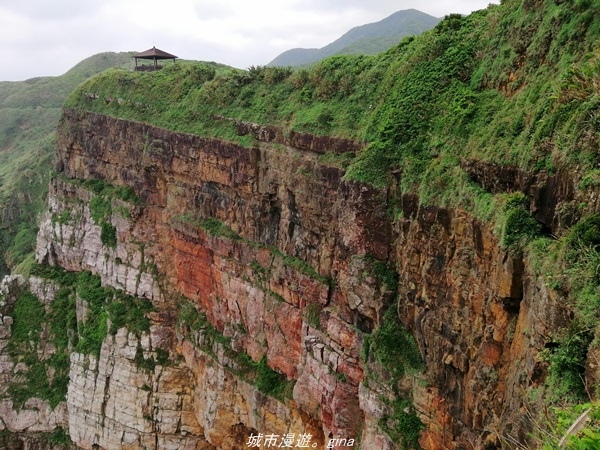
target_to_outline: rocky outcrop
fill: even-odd
[[[156,348],[163,334],[162,330],[155,328],[140,340],[122,327],[114,337],[105,339],[99,358],[72,352],[68,398],[69,435],[81,448],[132,448],[183,449],[212,448],[202,436],[202,429],[194,414],[192,394],[193,377],[188,368],[179,364],[159,365],[151,369],[139,365],[135,359],[140,347],[145,359],[150,356],[150,348]]]
[[[241,136],[250,135],[259,142],[279,144],[289,146],[299,150],[306,150],[321,154],[332,152],[337,154],[350,153],[358,153],[365,145],[359,142],[347,139],[336,138],[328,136],[317,136],[313,134],[300,132],[291,130],[287,133],[282,128],[271,125],[264,125],[221,116],[212,117],[217,120],[230,121],[235,125],[236,133]]]
[[[71,438],[80,448],[243,448],[253,436],[282,443],[302,438],[319,447],[347,448],[350,441],[364,449],[394,449],[414,430],[422,447],[431,449],[494,448],[503,434],[524,441],[529,424],[522,422],[523,392],[542,383],[545,369],[537,357],[553,330],[569,322],[568,312],[530,271],[527,261],[502,249],[493,230],[465,212],[418,206],[416,197],[402,197],[402,219],[394,220],[388,212],[388,191],[343,180],[344,170],[321,163],[319,153],[358,150],[346,142],[303,137],[277,139],[278,134],[240,123],[236,124],[259,138],[253,149],[76,110],[66,110],[59,131],[58,175],[51,183],[49,210],[41,223],[37,251],[38,261],[74,272],[87,271],[99,276],[103,285],[152,302],[148,331],[136,332],[127,324],[105,335],[98,354],[71,351],[67,400],[51,412],[62,420],[35,419],[50,431],[57,425],[67,428]],[[407,329],[414,337],[390,345],[411,354],[390,363],[385,330]],[[78,299],[78,324],[88,320],[91,306]],[[28,427],[5,424],[13,408],[9,404],[0,418],[10,431],[27,431]],[[10,316],[4,316],[0,336],[9,334]],[[397,415],[410,418],[411,430],[398,425]],[[40,299],[46,296],[41,288],[31,288]],[[2,364],[13,364],[0,350]],[[194,314],[181,312],[190,304]],[[414,362],[416,353],[425,364]]]

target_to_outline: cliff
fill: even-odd
[[[402,219],[393,223],[386,211],[388,192],[341,179],[341,170],[317,163],[317,153],[260,144],[253,149],[84,112],[66,110],[59,133],[59,175],[52,181],[49,208],[38,234],[38,261],[74,272],[98,274],[103,285],[152,302],[148,329],[136,335],[128,321],[102,338],[99,353],[71,352],[67,398],[53,410],[29,402],[15,415],[12,402],[5,402],[3,424],[12,431],[30,431],[31,410],[46,411],[39,427],[48,431],[67,423],[70,437],[80,448],[203,448],[234,448],[245,444],[251,434],[311,434],[320,447],[331,437],[360,440],[362,448],[396,448],[389,435],[406,431],[385,421],[395,413],[396,396],[411,399],[410,414],[420,418],[426,427],[420,442],[426,448],[455,448],[466,443],[494,443],[499,434],[524,438],[529,425],[522,421],[523,392],[539,384],[543,371],[535,357],[556,330],[569,322],[568,313],[520,260],[501,248],[492,230],[464,212],[416,206],[414,199],[404,198]],[[264,395],[251,372],[265,354],[268,367],[283,376],[270,382],[291,385],[283,397]],[[59,282],[32,277],[28,289],[47,305],[54,301]],[[130,187],[134,194],[126,202],[106,186],[95,192],[85,180],[101,180],[113,187]],[[79,337],[85,318],[80,282],[75,291]],[[406,333],[376,334],[390,325],[413,332],[416,342]],[[114,242],[103,239],[106,227],[116,230]],[[108,206],[103,217],[98,217],[99,198]],[[100,310],[111,310],[106,300]]]
[[[207,67],[153,75],[107,74],[76,90],[63,113],[57,137],[57,167],[38,235],[36,259],[29,278],[14,277],[4,280],[0,319],[0,437],[7,446],[21,440],[27,448],[69,447],[85,448],[227,449],[308,444],[314,448],[396,449],[401,448],[450,449],[542,446],[540,410],[557,402],[583,403],[586,394],[595,399],[598,391],[597,345],[599,212],[597,170],[583,162],[564,162],[551,130],[543,128],[546,155],[528,155],[545,163],[534,168],[494,162],[495,148],[475,155],[432,154],[447,125],[428,115],[430,143],[419,134],[422,123],[404,122],[413,105],[397,104],[405,84],[390,94],[392,103],[380,104],[364,114],[386,123],[368,140],[350,132],[335,136],[294,129],[290,124],[254,121],[214,102],[201,116],[160,104],[140,106],[137,88],[148,80],[148,99],[171,76],[179,81],[168,94],[188,103],[195,93],[190,87],[184,100],[181,86]],[[274,69],[253,81],[237,76],[200,80],[196,99],[238,83],[240,98],[248,85],[259,92],[267,82],[281,90],[282,80],[266,81],[269,75],[289,76]],[[413,53],[461,28],[465,35],[502,16],[501,6],[468,19],[448,18]],[[461,116],[444,145],[479,142],[483,132],[465,133],[467,115],[472,124],[492,114],[479,103],[478,112]],[[506,88],[506,102],[519,93],[498,80],[489,79],[479,95],[498,101],[498,91]],[[575,145],[583,156],[598,148],[593,136],[580,134]],[[576,126],[553,109],[545,114],[562,130]],[[571,115],[580,118],[596,108],[586,104]],[[543,133],[527,121],[523,134]],[[579,130],[588,131],[592,125],[582,120]],[[372,64],[378,68],[391,52]],[[551,12],[572,7],[552,5]]]

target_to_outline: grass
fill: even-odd
[[[490,211],[479,207],[484,202],[489,205],[488,194],[477,188],[461,167],[462,159],[475,159],[514,165],[527,170],[554,170],[565,165],[583,166],[582,178],[592,169],[597,142],[594,131],[598,118],[599,91],[595,81],[600,69],[599,59],[593,54],[600,32],[592,17],[600,11],[596,5],[583,8],[572,2],[546,3],[534,9],[522,6],[519,0],[510,0],[466,16],[450,15],[431,30],[416,38],[409,38],[377,56],[342,55],[329,58],[309,68],[252,67],[245,72],[209,63],[192,63],[173,66],[154,73],[136,73],[114,70],[86,82],[67,100],[67,106],[150,123],[167,128],[254,145],[248,136],[236,136],[233,125],[213,118],[217,115],[253,122],[278,125],[284,130],[330,135],[366,142],[366,149],[357,155],[322,155],[321,162],[346,169],[346,178],[385,188],[390,184],[392,171],[400,171],[400,193],[418,191],[421,203],[463,208],[488,221]],[[85,100],[86,91],[125,99],[123,103]]]
[[[541,226],[532,218],[529,203],[521,194],[492,194],[471,180],[462,163],[471,160],[518,167],[525,175],[571,173],[578,188],[589,193],[598,186],[600,104],[598,43],[600,39],[600,5],[588,0],[564,2],[507,0],[467,16],[451,15],[418,38],[407,39],[377,56],[341,56],[330,58],[308,68],[296,70],[254,67],[244,72],[211,63],[176,64],[154,73],[136,73],[114,69],[84,83],[67,99],[66,106],[149,123],[166,128],[238,142],[248,146],[256,145],[249,136],[238,136],[229,121],[215,120],[216,116],[279,126],[286,132],[299,131],[351,139],[365,143],[365,149],[356,155],[323,155],[320,162],[345,169],[345,181],[366,183],[389,192],[390,205],[399,205],[403,194],[417,194],[421,204],[464,210],[498,230],[503,249],[521,251],[536,272],[567,301],[575,316],[573,326],[556,336],[556,347],[545,353],[549,366],[548,388],[578,401],[582,395],[580,377],[585,350],[592,344],[591,331],[599,319],[598,226],[587,203],[580,206],[581,221],[557,241],[542,236]],[[408,372],[422,368],[417,346],[390,307],[381,326],[365,342],[365,358],[384,368],[392,385]],[[228,340],[191,311],[182,326],[189,331],[200,331],[225,348]],[[240,240],[239,235],[217,219],[189,219],[214,236]],[[329,282],[302,259],[272,250],[272,256],[314,278]],[[90,324],[90,346],[97,349],[97,338],[108,331],[101,329],[109,312],[98,299],[95,322]],[[16,261],[24,257],[34,231],[33,227],[12,241],[18,234],[9,235]],[[398,281],[392,269],[375,260],[370,266],[391,290]],[[100,222],[107,217],[106,203],[98,199],[92,209]],[[11,142],[17,120],[1,121]],[[25,218],[24,209],[14,203],[7,210]],[[91,183],[100,198],[105,187]],[[392,421],[402,422],[404,416],[392,414]],[[112,234],[106,229],[105,240],[110,244]],[[99,95],[97,100],[89,101],[89,92]]]
[[[397,315],[397,304],[393,303],[387,310],[384,315],[382,324],[370,335],[365,335],[361,352],[361,359],[366,368],[365,384],[371,382],[382,383],[388,387],[390,396],[383,399],[387,411],[378,421],[379,427],[390,436],[394,442],[401,443],[403,449],[418,449],[420,435],[425,426],[414,411],[411,400],[400,393],[399,386],[402,379],[406,376],[426,369],[416,342],[412,334],[406,330]],[[384,273],[388,273],[389,269],[385,268]],[[397,282],[397,278],[392,279]]]
[[[375,330],[372,335],[365,336],[362,352],[362,359],[367,365],[370,361],[374,361],[384,370],[380,374],[391,388],[393,392],[397,391],[398,382],[408,373],[413,373],[424,369],[423,361],[415,340],[411,333],[407,331],[397,317],[396,304],[392,304],[384,315],[382,325]],[[377,376],[373,371],[367,371],[372,376]]]
[[[594,340],[594,332],[600,316],[600,217],[596,215],[589,215],[576,224],[562,239],[556,240],[540,237],[532,241],[525,249],[526,255],[530,260],[535,274],[543,279],[548,286],[570,300],[570,307],[573,312],[573,320],[569,327],[563,330],[556,330],[552,346],[544,350],[541,355],[549,364],[546,386],[546,396],[548,401],[553,402],[566,401],[579,402],[587,400],[588,394],[584,381],[585,367],[588,350],[591,345],[597,345]]]
[[[323,308],[322,305],[315,303],[308,303],[304,310],[304,317],[306,322],[312,327],[319,330],[321,329],[320,320],[320,316]]]
[[[108,222],[101,222],[101,231],[100,238],[103,245],[109,248],[116,248],[117,244],[117,234],[115,226]]]
[[[117,244],[117,231],[111,220],[113,212],[113,200],[116,199],[126,202],[132,205],[141,205],[141,200],[129,186],[113,186],[103,180],[97,179],[70,179],[62,177],[64,181],[84,188],[90,191],[94,194],[89,203],[89,208],[92,219],[96,225],[100,226],[100,238],[103,245],[109,248],[116,248]],[[119,205],[114,208],[114,211],[125,218],[130,216],[129,210],[124,206]],[[70,215],[67,210],[62,213],[53,219],[60,223],[64,223],[70,219]]]
[[[78,331],[74,344],[77,350],[86,353],[99,354],[102,342],[109,333],[114,334],[118,329],[125,327],[139,337],[150,330],[150,322],[147,316],[154,308],[149,300],[128,295],[122,290],[102,286],[100,277],[89,272],[69,272],[59,267],[37,264],[31,269],[31,274],[43,278],[57,282],[61,286],[52,305],[51,327],[55,327],[56,339],[62,340],[61,348],[66,348],[66,337],[69,329]],[[89,309],[88,318],[82,323],[76,323],[75,316],[75,300],[76,296],[84,301]]]
[[[546,409],[536,417],[533,413],[528,412],[534,431],[530,437],[534,438],[529,445],[525,445],[512,438],[505,438],[505,443],[512,448],[533,448],[544,450],[553,450],[559,448],[565,448],[571,450],[594,450],[600,448],[600,435],[598,431],[600,426],[600,405],[596,402],[585,402],[574,405],[554,407]],[[579,423],[579,427],[571,428],[575,423]]]
[[[391,414],[385,414],[379,419],[378,424],[394,441],[402,444],[402,448],[407,449],[420,449],[419,439],[421,431],[425,429],[425,425],[418,417],[413,409],[411,404],[408,400],[400,399],[396,399],[389,403],[388,406],[391,410]]]
[[[510,249],[514,251],[519,251],[525,244],[541,234],[542,226],[530,215],[528,201],[522,193],[518,193],[508,196],[502,210],[503,217],[500,242],[502,246]]]
[[[55,334],[62,324],[60,321],[48,322],[52,319],[56,319],[56,310],[54,306],[48,315],[43,304],[34,295],[27,291],[16,300],[12,314],[13,322],[12,332],[7,346],[8,352],[14,361],[24,363],[27,367],[20,377],[16,376],[8,385],[8,393],[18,410],[30,398],[35,397],[47,400],[53,409],[61,402],[65,400],[67,390],[69,367],[69,361],[62,337]],[[49,326],[51,333],[50,342],[55,345],[56,351],[53,355],[42,360],[38,356],[43,349],[44,342],[41,337]],[[51,379],[48,374],[49,369],[55,373]]]
[[[363,257],[366,264],[366,270],[381,282],[385,288],[395,294],[397,292],[398,284],[398,273],[385,262],[377,259],[372,254],[367,254]]]

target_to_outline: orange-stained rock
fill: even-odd
[[[225,339],[207,350],[200,332],[167,336],[157,333],[147,339],[167,344],[184,358],[183,365],[191,372],[189,404],[179,412],[189,431],[216,448],[241,448],[250,433],[311,433],[319,445],[325,445],[328,437],[364,437],[361,448],[398,448],[378,423],[388,413],[395,394],[412,399],[414,410],[425,426],[419,442],[424,449],[482,448],[499,444],[497,436],[506,435],[525,443],[528,427],[521,419],[527,389],[541,385],[545,373],[537,358],[552,332],[571,320],[556,293],[547,289],[525,261],[501,248],[493,229],[464,211],[420,205],[416,195],[404,194],[395,199],[403,212],[401,220],[390,217],[387,199],[399,189],[395,184],[384,190],[344,180],[342,170],[319,163],[318,153],[355,148],[347,141],[298,134],[283,137],[280,130],[238,122],[239,130],[256,135],[260,141],[252,148],[74,110],[66,110],[59,135],[59,172],[66,178],[100,178],[116,186],[130,186],[143,202],[138,206],[114,199],[110,221],[117,230],[117,248],[109,249],[102,245],[99,226],[93,222],[89,208],[92,192],[58,177],[52,182],[48,213],[39,230],[37,258],[73,270],[89,270],[100,275],[104,283],[152,300],[157,310],[152,320],[164,327],[175,327],[177,306],[185,296]],[[394,307],[399,321],[413,334],[427,369],[421,374],[408,373],[394,388],[370,379],[360,355],[367,335],[380,328],[389,307]],[[237,371],[231,352],[247,354],[255,363],[265,354],[270,367],[295,383],[292,400],[282,402],[262,394]],[[52,218],[71,210],[74,221],[62,224]],[[397,275],[398,287],[381,275],[382,268]],[[175,390],[177,382],[164,382],[165,390]],[[88,434],[81,433],[80,443],[91,442]],[[595,367],[588,367],[588,379],[595,377]],[[161,151],[145,151],[150,143]],[[199,220],[213,218],[211,227]],[[82,430],[92,429],[92,424],[82,423]]]

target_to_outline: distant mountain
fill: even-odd
[[[289,50],[276,57],[268,66],[290,66],[294,67],[308,65],[337,54],[376,54],[386,50],[399,42],[406,36],[417,35],[434,27],[441,19],[429,15],[414,9],[410,9],[397,12],[378,22],[364,25],[353,28],[335,41],[320,49],[312,49],[298,48]]]
[[[132,53],[120,53],[109,52],[98,54],[83,60],[63,75],[54,77],[38,77],[16,82],[0,81],[0,276],[8,271],[7,266],[13,268],[22,262],[31,252],[35,243],[37,215],[42,209],[47,191],[55,143],[55,132],[63,104],[67,96],[83,81],[93,75],[112,67],[133,68]]]

